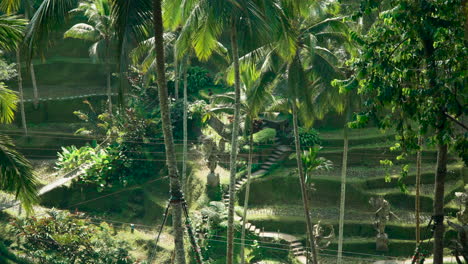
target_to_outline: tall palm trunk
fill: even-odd
[[[187,57],[186,62],[183,66],[183,78],[184,82],[183,89],[183,154],[182,175],[182,182],[183,186],[186,186],[186,182],[185,182],[187,177],[186,173],[187,169],[187,163],[186,165],[187,160],[188,150],[188,130],[187,125],[188,119],[187,121],[188,115],[188,108],[187,87],[188,87],[187,80],[188,75],[187,72],[189,60]]]
[[[175,81],[174,94],[175,99],[178,100],[179,98],[178,91],[179,93],[179,82],[180,84],[179,75],[179,68],[178,61],[177,50],[174,46],[174,77]]]
[[[106,59],[105,57],[106,63],[107,72],[106,81],[107,92],[108,102],[108,110],[111,115],[112,113],[112,95],[111,78],[111,74],[110,55],[110,42],[107,38],[106,41]]]
[[[248,173],[246,186],[246,190],[244,202],[243,220],[241,236],[241,248],[240,252],[241,258],[241,264],[245,264],[245,257],[244,253],[245,243],[245,238],[246,228],[245,226],[247,222],[247,214],[248,206],[250,191],[250,186],[252,167],[252,160],[253,136],[253,118],[252,118],[250,123],[251,125],[250,129],[249,146],[248,167]]]
[[[33,93],[34,97],[33,104],[35,109],[37,109],[39,104],[39,97],[37,85],[36,79],[34,66],[32,62],[30,65],[30,72],[33,88]]]
[[[111,75],[110,68],[107,73],[107,78],[106,82],[107,84],[107,88],[108,106],[108,110],[111,115],[112,111],[112,96],[111,79]]]
[[[308,238],[311,250],[312,256],[312,264],[318,264],[317,257],[317,253],[315,247],[313,232],[313,228],[311,218],[309,202],[305,181],[304,171],[301,156],[300,140],[299,139],[297,109],[295,99],[292,103],[293,121],[293,126],[295,142],[297,165],[299,173],[301,192],[306,220]]]
[[[39,99],[37,84],[36,79],[34,66],[32,62],[31,62],[29,66],[29,70],[30,72],[33,89],[33,103],[34,109],[38,109]],[[26,7],[25,10],[25,19],[29,20],[29,11],[28,13],[30,7]]]
[[[234,118],[232,132],[231,148],[230,159],[230,173],[229,196],[228,220],[227,241],[227,264],[233,264],[234,230],[234,212],[236,169],[237,156],[238,142],[238,137],[240,121],[240,83],[239,60],[236,26],[234,19],[232,19],[231,32],[231,43],[234,66],[235,82],[235,105]]]
[[[23,82],[22,78],[21,65],[20,48],[18,47],[16,51],[17,68],[18,76],[18,85],[20,100],[20,107],[21,117],[22,127],[26,135],[28,134],[28,130],[26,120],[24,104]]]
[[[416,170],[416,181],[415,186],[416,190],[415,197],[415,206],[416,232],[416,244],[418,245],[420,242],[420,191],[421,171],[422,149],[422,137],[420,134],[418,138],[418,143],[419,149],[417,153]]]
[[[168,101],[167,85],[165,75],[165,63],[163,41],[163,26],[161,4],[161,0],[153,0],[153,19],[155,35],[156,67],[158,90],[163,131],[166,154],[166,159],[170,181],[171,200],[172,212],[172,217],[174,233],[175,253],[176,264],[186,264],[183,236],[184,234],[184,229],[182,223],[182,204],[180,199],[182,198],[180,179],[178,175],[175,151]]]
[[[340,264],[342,263],[343,237],[344,229],[344,215],[345,211],[346,189],[347,163],[348,153],[348,125],[347,125],[349,114],[350,107],[348,102],[344,127],[343,130],[343,157],[342,161],[341,182],[340,208],[339,223],[339,227],[338,248],[338,252],[337,263]]]

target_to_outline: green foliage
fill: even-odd
[[[106,148],[86,146],[77,149],[75,146],[67,147],[62,147],[62,152],[58,154],[58,159],[56,163],[57,168],[67,171],[71,170],[85,163],[89,163],[91,166],[85,170],[84,174],[80,175],[80,180],[86,183],[94,183],[98,185],[98,190],[102,191],[105,188],[111,187],[115,184],[119,184],[125,187],[130,182],[134,181],[134,174],[122,174],[121,171],[122,167],[125,167],[131,164],[125,164],[125,156],[123,156],[117,147],[117,145],[113,146],[107,146]]]
[[[361,54],[349,62],[355,73],[353,77],[338,85],[345,90],[346,86],[356,88],[365,100],[365,109],[351,125],[355,128],[372,121],[382,128],[396,128],[401,152],[409,154],[418,149],[416,142],[418,135],[433,136],[434,142],[450,144],[455,141],[460,148],[455,148],[462,156],[466,151],[466,135],[454,129],[455,123],[451,123],[449,116],[455,119],[467,114],[466,97],[459,95],[466,94],[466,71],[463,63],[468,55],[463,26],[466,16],[462,8],[454,10],[454,6],[462,7],[462,1],[458,0],[448,1],[441,0],[416,2],[405,0],[394,0],[392,4],[392,9],[382,12],[374,25],[366,35],[361,37]],[[358,12],[358,16],[375,11],[379,1],[365,0]],[[437,136],[431,133],[436,130]]]
[[[87,163],[92,164],[79,179],[83,181],[96,184],[99,192],[106,188],[110,188],[115,185],[126,186],[134,183],[138,183],[152,176],[159,166],[159,160],[163,160],[164,145],[157,143],[161,141],[161,136],[155,119],[143,117],[145,114],[151,117],[151,114],[140,108],[141,113],[132,108],[127,109],[124,115],[117,112],[113,115],[105,112],[99,115],[89,102],[85,101],[89,106],[90,110],[88,113],[80,112],[74,112],[80,119],[86,122],[86,126],[78,130],[77,133],[88,135],[102,135],[103,142],[99,145],[86,146],[79,148],[73,146],[62,148],[62,152],[58,154],[57,168],[67,170],[73,169],[82,164]]]
[[[12,63],[10,64],[5,61],[6,60],[0,59],[0,80],[4,81],[6,80],[10,80],[15,77],[17,76],[16,65],[17,64]]]
[[[187,93],[191,95],[193,95],[197,94],[199,90],[215,86],[213,77],[211,75],[207,69],[200,67],[190,67],[187,71]],[[180,89],[182,90],[184,85],[183,80],[181,80]]]
[[[299,127],[299,135],[301,147],[303,149],[308,149],[317,145],[321,145],[321,140],[319,136],[319,134],[316,130],[312,128],[310,129],[306,129],[301,127],[300,129]]]
[[[206,193],[208,197],[211,201],[221,201],[223,193],[221,185],[214,186],[208,185],[206,187]]]
[[[0,241],[0,261],[5,261],[7,260],[12,262],[8,262],[6,263],[25,264],[31,264],[33,263],[26,259],[25,258],[19,257],[14,254]]]
[[[266,128],[258,132],[253,135],[253,140],[254,144],[265,144],[270,143],[268,144],[274,143],[274,141],[276,137],[276,130],[272,128]]]
[[[33,217],[16,220],[13,224],[13,231],[15,235],[19,237],[21,247],[29,258],[35,259],[39,263],[57,264],[80,263],[90,263],[101,264],[114,263],[119,264],[134,263],[129,254],[129,245],[111,236],[111,229],[105,222],[98,226],[91,224],[90,221],[65,212],[50,211],[47,216],[39,218]]]

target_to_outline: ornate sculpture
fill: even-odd
[[[335,236],[334,229],[332,225],[328,224],[327,226],[329,227],[330,231],[328,235],[324,236],[325,230],[320,220],[319,220],[317,224],[313,226],[313,232],[315,244],[317,249],[322,249],[328,247],[333,240]]]
[[[376,209],[374,217],[374,227],[377,232],[376,241],[376,251],[388,251],[388,236],[385,232],[385,228],[388,221],[392,218],[399,219],[390,209],[390,205],[388,201],[387,201],[382,197],[375,198],[370,198],[369,203]]]
[[[218,152],[218,147],[215,141],[214,141],[212,137],[202,136],[200,140],[202,144],[202,150],[207,166],[210,171],[210,172],[207,177],[207,181],[209,186],[218,186],[219,184],[219,175],[215,174],[215,171],[218,164],[219,159]]]

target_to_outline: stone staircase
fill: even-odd
[[[260,237],[267,239],[281,239],[285,241],[289,244],[290,250],[298,261],[301,263],[307,263],[306,258],[306,250],[302,243],[298,238],[289,234],[282,233],[276,232],[264,232],[258,227],[248,222],[244,222],[245,227],[247,231],[254,233]],[[261,175],[267,173],[270,168],[279,161],[287,157],[292,150],[289,146],[283,145],[280,143],[278,138],[276,138],[275,141],[276,148],[272,152],[265,162],[261,165],[259,170],[255,171],[251,176],[253,177]],[[244,184],[246,184],[248,175],[244,174],[236,180],[235,187],[235,194],[239,191]],[[223,202],[227,208],[229,205],[229,194],[228,192],[223,195]],[[235,215],[235,220],[242,221],[242,216]]]
[[[288,146],[282,145],[281,144],[278,138],[275,138],[275,145],[277,145],[265,162],[260,166],[260,169],[252,173],[252,177],[258,176],[267,173],[270,168],[276,163],[286,157],[292,149]],[[247,181],[248,176],[246,172],[236,180],[235,187],[235,193],[237,193],[240,189]],[[228,208],[229,202],[229,192],[226,192],[223,197],[223,202]]]

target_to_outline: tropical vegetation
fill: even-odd
[[[468,260],[466,233],[468,225],[468,180],[466,176],[468,156],[467,49],[468,7],[463,0],[345,0],[341,1],[253,0],[0,0],[0,230],[0,263],[333,263],[379,263],[383,261],[412,260],[422,264],[427,257],[440,264],[450,255],[459,263]]]

